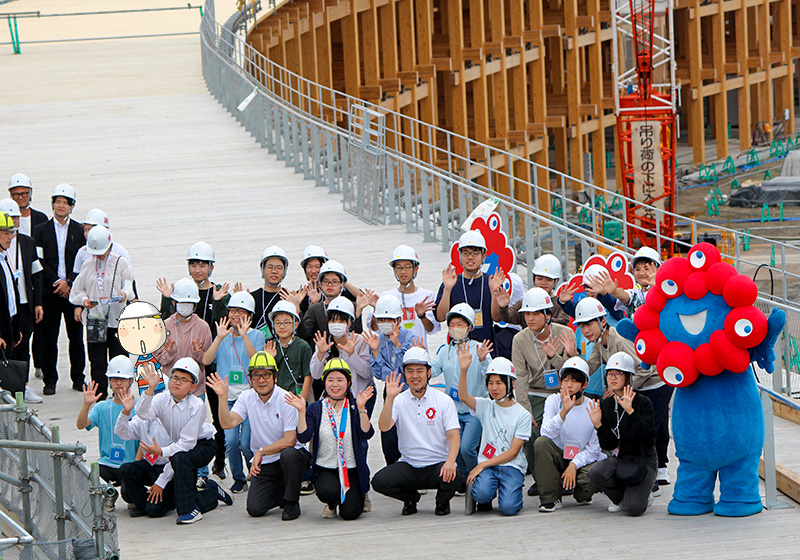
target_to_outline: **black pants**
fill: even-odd
[[[437,489],[436,500],[437,505],[447,505],[461,485],[463,479],[460,473],[456,473],[455,479],[449,482],[444,482],[440,474],[443,462],[428,466],[416,468],[404,462],[397,462],[387,466],[374,475],[371,483],[374,490],[379,493],[406,502],[417,502],[420,498],[419,489]]]
[[[91,378],[97,384],[98,388],[97,392],[101,395],[101,400],[106,398],[108,391],[108,383],[106,375],[107,367],[109,359],[119,355],[128,355],[117,339],[117,328],[107,328],[106,342],[87,342],[87,350],[90,363]]]
[[[307,449],[286,448],[280,453],[280,460],[265,464],[261,464],[259,474],[251,478],[250,487],[248,492],[246,509],[250,516],[257,517],[265,515],[269,510],[279,506],[284,502],[299,502],[301,480],[304,473],[309,467],[311,463],[311,457]]]
[[[30,309],[28,304],[20,304],[17,308],[17,313],[16,317],[22,338],[19,344],[12,348],[10,358],[14,360],[25,361],[28,365],[30,370],[30,345],[31,337],[35,323],[35,318]]]
[[[147,461],[143,459],[138,461],[125,463],[119,467],[121,483],[121,494],[124,501],[135,506],[137,510],[144,511],[149,517],[160,517],[175,508],[175,497],[174,482],[170,481],[163,490],[161,502],[155,503],[147,502],[148,494],[147,487],[152,486],[163,471],[163,465],[152,465]]]
[[[108,483],[112,483],[116,486],[121,484],[120,468],[116,468],[107,466],[108,465],[99,464],[99,475],[104,481]]]
[[[57,295],[48,295],[43,298],[44,317],[41,323],[42,327],[42,364],[43,378],[45,386],[56,386],[58,379],[57,363],[58,357],[58,340],[62,316],[63,316],[69,341],[70,375],[73,387],[82,386],[85,381],[84,376],[85,360],[83,340],[83,328],[81,323],[74,319],[74,308],[68,300]]]
[[[399,448],[397,430],[396,426],[393,426],[389,431],[380,431],[380,437],[382,450],[386,464],[391,465],[399,461],[401,455]]]
[[[656,454],[652,451],[647,454],[646,460],[647,466],[647,473],[643,481],[634,486],[626,486],[618,482],[614,476],[619,459],[615,455],[594,464],[588,474],[590,482],[608,496],[612,502],[619,505],[623,503],[628,514],[632,516],[640,516],[645,512],[648,506],[648,501],[656,479]]]
[[[219,471],[223,471],[225,467],[226,450],[225,445],[225,433],[219,421],[219,412],[218,408],[219,402],[219,398],[215,391],[208,386],[206,386],[206,394],[212,415],[213,425],[217,429],[214,437],[216,445],[214,460],[213,470]],[[206,374],[207,376],[214,371],[213,366],[206,366]]]
[[[38,323],[34,323],[33,332],[31,339],[31,355],[34,367],[41,369],[43,368],[42,353],[43,340],[42,327],[43,320]]]
[[[668,461],[668,448],[670,439],[669,430],[669,404],[675,388],[665,385],[654,389],[639,392],[648,397],[651,401],[653,405],[654,415],[654,429],[656,436],[656,448],[659,468],[666,468]]]
[[[338,470],[318,467],[316,471],[315,487],[317,496],[321,502],[326,504],[331,509],[338,507],[339,516],[345,520],[353,520],[358,518],[363,511],[364,503],[364,495],[361,489],[357,469],[347,469],[349,480],[350,488],[345,495],[345,501],[341,504],[341,489]]]
[[[504,357],[510,360],[511,359],[512,343],[514,337],[519,331],[508,327],[500,328],[495,327],[495,350],[492,354],[496,357]]]

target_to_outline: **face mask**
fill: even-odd
[[[335,338],[340,338],[346,336],[348,326],[344,323],[329,323],[328,328],[329,333]]]
[[[468,334],[468,328],[460,327],[449,327],[449,333],[452,340],[461,341],[466,339]]]
[[[189,317],[193,313],[195,308],[195,304],[191,303],[176,303],[176,311],[180,316],[185,317]]]
[[[379,323],[378,326],[379,332],[386,336],[387,336],[391,335],[393,331],[393,324],[391,323]]]

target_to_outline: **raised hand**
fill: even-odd
[[[577,289],[569,285],[566,285],[561,291],[558,296],[559,300],[562,304],[571,301],[574,297],[576,290]]]
[[[175,341],[171,338],[167,338],[164,343],[163,348],[165,351],[170,353],[174,351],[176,347],[176,345]]]
[[[160,278],[156,280],[156,288],[164,297],[169,298],[171,297],[172,291],[174,284],[168,283],[165,278]]]
[[[368,293],[368,305],[375,307],[379,298],[378,294],[370,290],[366,290]]]
[[[493,348],[493,344],[488,340],[484,340],[476,349],[478,357],[480,361],[484,361],[488,355],[489,355]]]
[[[359,391],[356,401],[357,409],[359,410],[363,410],[366,408],[366,404],[373,396],[375,391],[374,386],[369,386],[363,391]]]
[[[230,286],[227,282],[222,284],[218,289],[216,284],[212,283],[211,287],[212,291],[212,295],[214,300],[220,300],[225,297],[228,293],[230,289]]]
[[[427,352],[427,349],[423,341],[422,337],[412,337],[412,346],[415,346],[426,350]]]
[[[214,372],[207,375],[206,382],[207,386],[211,387],[214,392],[221,398],[227,399],[228,388],[228,384],[227,380],[223,380],[218,373]]]
[[[333,345],[333,341],[327,343],[327,338],[326,334],[318,330],[314,337],[315,344],[319,358],[322,360],[324,356],[330,349]]]
[[[388,337],[391,342],[399,349],[401,345],[399,338],[400,332],[400,322],[395,322],[392,326],[392,331]]]
[[[90,381],[89,385],[83,384],[83,395],[84,403],[90,405],[96,402],[100,399],[100,395],[96,393],[98,387],[96,382]]]
[[[429,298],[431,297],[426,297],[425,299],[416,303],[414,307],[417,317],[422,317],[426,315],[428,311],[433,311],[436,306],[434,301]]]
[[[378,336],[373,332],[366,329],[361,335],[363,339],[370,348],[375,352],[379,351],[380,345],[380,340]]]
[[[632,414],[634,411],[633,406],[633,402],[635,395],[635,393],[631,385],[626,385],[623,390],[623,396],[621,397],[615,395],[615,399],[619,404],[628,414]]]
[[[459,366],[463,369],[467,369],[471,366],[473,359],[468,343],[460,343],[457,347],[457,351]]]
[[[560,333],[556,339],[563,347],[567,355],[571,357],[577,355],[577,350],[576,341],[574,333],[564,331]]]
[[[285,287],[281,289],[280,294],[282,300],[287,301],[295,305],[299,310],[300,304],[305,297],[306,293],[306,289],[302,288],[299,290],[289,290]]]
[[[496,272],[489,276],[489,285],[490,289],[493,294],[503,289],[503,284],[506,277],[505,273],[501,267],[497,267]]]
[[[121,400],[123,407],[124,412],[129,415],[133,409],[135,405],[135,397],[130,387],[123,389]]]
[[[306,402],[302,395],[296,395],[289,392],[285,392],[284,399],[286,403],[296,409],[297,409],[298,413],[304,415],[306,410]]]
[[[216,323],[217,329],[217,337],[223,338],[228,335],[231,331],[231,326],[230,321],[227,317],[223,317]]]
[[[557,344],[555,339],[551,336],[544,340],[540,340],[544,350],[548,358],[552,358],[556,355],[557,351]]]
[[[155,365],[151,362],[147,362],[142,365],[144,377],[148,384],[151,389],[155,389],[159,383],[162,379],[156,370]]]
[[[274,357],[277,357],[277,348],[275,340],[270,340],[265,343],[264,350],[266,352]]]
[[[388,398],[393,398],[397,396],[401,393],[403,388],[405,384],[401,381],[400,375],[396,372],[392,372],[389,377],[385,384],[386,396]]]
[[[570,395],[567,389],[562,386],[560,390],[560,395],[562,403],[562,418],[566,416],[576,404],[576,399],[574,395]]]
[[[201,338],[197,338],[192,341],[192,351],[195,353],[200,353],[204,352],[204,350],[202,342],[200,339]]]
[[[445,288],[452,289],[455,285],[457,281],[457,276],[455,267],[450,263],[442,272],[442,282]]]
[[[312,304],[317,303],[321,301],[322,295],[318,281],[310,281],[307,286],[306,290],[309,298],[309,303]]]
[[[345,343],[337,343],[337,348],[342,352],[351,355],[355,353],[355,346],[357,339],[358,334],[352,333],[347,333],[345,336]]]
[[[244,287],[242,282],[240,281],[236,281],[234,284],[234,293],[242,291],[244,291]]]
[[[617,289],[618,285],[618,281],[611,278],[607,271],[599,271],[598,276],[597,274],[598,281],[602,286],[602,293],[607,293],[612,294]]]
[[[599,401],[595,400],[590,400],[587,405],[587,412],[591,421],[595,428],[600,428],[602,423],[602,412],[600,406]]]
[[[252,316],[247,318],[241,318],[238,326],[237,327],[237,331],[239,335],[243,337],[246,336],[249,331],[252,324]]]

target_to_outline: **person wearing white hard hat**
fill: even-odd
[[[624,311],[617,308],[618,300],[606,292],[603,281],[609,276],[607,268],[599,264],[593,264],[583,269],[582,276],[584,294],[576,294],[576,290],[568,285],[561,290],[558,296],[558,300],[564,310],[570,317],[575,318],[577,305],[583,298],[588,297],[594,298],[602,304],[608,312],[608,317],[614,324],[625,317]]]
[[[410,331],[402,328],[401,323],[403,314],[402,305],[399,299],[392,295],[384,295],[379,298],[375,305],[374,316],[376,320],[378,332],[365,331],[362,336],[364,340],[371,349],[371,370],[373,377],[385,381],[393,371],[402,376],[402,362],[405,352],[416,342],[418,346],[420,341],[414,337]]]
[[[619,287],[617,282],[607,274],[601,274],[600,282],[602,286],[601,293],[606,293],[618,300],[615,306],[615,310],[624,310],[628,317],[632,317],[638,307],[644,303],[647,292],[655,283],[655,277],[657,270],[661,263],[660,254],[654,249],[646,246],[639,249],[629,263],[637,284],[633,288],[625,289]]]
[[[490,279],[482,272],[487,250],[485,240],[478,230],[470,230],[461,235],[459,242],[459,257],[463,271],[458,275],[454,266],[450,264],[443,270],[441,283],[436,298],[436,316],[439,321],[445,321],[447,314],[453,306],[459,303],[467,303],[475,312],[473,338],[480,341],[487,340],[494,344],[494,333],[491,313],[492,297]]]
[[[534,287],[525,293],[520,311],[526,326],[512,341],[512,358],[518,378],[517,385],[519,403],[531,414],[533,422],[532,437],[525,447],[528,464],[532,467],[534,463],[534,454],[533,443],[538,436],[544,412],[545,400],[551,395],[559,391],[560,387],[557,373],[568,358],[577,354],[575,336],[572,330],[567,326],[552,323],[553,298],[542,288]],[[528,490],[528,495],[537,495],[538,488],[535,482]]]
[[[588,409],[589,416],[596,429],[600,446],[609,454],[607,458],[595,464],[589,473],[589,481],[608,496],[611,502],[607,509],[614,514],[624,508],[630,516],[641,516],[653,501],[652,489],[657,477],[657,459],[653,404],[647,397],[633,389],[631,381],[635,373],[633,356],[620,351],[610,357],[605,372],[608,387],[613,394],[599,402],[590,402]]]
[[[562,507],[561,500],[562,492],[572,490],[578,506],[591,504],[593,494],[599,491],[589,482],[588,474],[593,464],[605,457],[600,448],[597,433],[588,414],[589,399],[583,395],[589,381],[589,366],[581,357],[573,357],[566,361],[559,372],[560,392],[549,396],[546,401],[540,436],[534,441],[534,475],[539,489],[540,501],[539,512],[550,513]]]
[[[265,349],[275,358],[278,368],[277,385],[291,394],[302,396],[308,402],[312,386],[312,379],[310,369],[310,364],[312,357],[312,350],[306,341],[296,336],[296,331],[300,323],[300,319],[296,305],[288,301],[279,301],[273,308],[269,315],[269,319],[274,336],[273,340],[267,341]]]
[[[460,303],[453,306],[445,318],[449,334],[448,344],[440,347],[432,361],[432,378],[443,374],[446,386],[445,391],[454,402],[457,410],[460,433],[460,446],[457,462],[458,468],[464,480],[461,490],[465,491],[466,477],[475,467],[478,461],[479,446],[482,428],[480,421],[458,397],[458,389],[460,376],[459,351],[469,351],[473,358],[467,376],[469,391],[474,396],[487,397],[488,393],[484,381],[483,375],[491,359],[492,343],[486,340],[479,342],[469,337],[474,328],[475,312],[467,303]]]
[[[439,332],[441,325],[435,316],[435,301],[436,295],[431,291],[416,285],[416,280],[420,265],[419,258],[415,250],[407,245],[399,245],[392,252],[389,263],[399,287],[382,292],[379,297],[390,295],[401,301],[402,319],[401,324],[402,328],[408,330],[427,348],[427,336]],[[374,315],[368,319],[372,329],[377,331],[378,325]],[[369,303],[374,307],[377,299]]]
[[[89,210],[82,224],[85,236],[88,236],[90,230],[96,226],[102,226],[107,229],[110,229],[110,223],[107,214],[102,210],[98,208],[94,208]],[[82,266],[85,261],[91,257],[87,250],[86,246],[82,246],[76,255],[73,270],[74,274],[79,274]],[[120,256],[125,259],[132,268],[132,262],[128,251],[118,241],[113,241],[111,248],[111,252]]]
[[[516,515],[523,506],[523,484],[528,465],[522,449],[531,436],[531,415],[516,402],[514,388],[516,377],[515,369],[510,360],[502,357],[494,358],[484,372],[485,384],[489,397],[475,397],[469,391],[467,373],[473,361],[472,355],[466,347],[459,349],[458,355],[460,371],[458,394],[460,400],[480,421],[482,428],[477,465],[469,472],[466,480],[468,484],[465,513],[470,514],[474,512],[476,504],[479,511],[488,511],[492,509],[492,502],[497,496],[500,512],[507,516]]]
[[[273,335],[269,319],[269,314],[277,303],[281,301],[282,285],[289,268],[289,260],[284,250],[276,245],[271,245],[262,252],[260,264],[260,270],[264,285],[250,292],[255,302],[255,309],[253,319],[253,327],[263,332],[267,340],[271,339]],[[237,283],[234,288],[239,291],[240,287]]]
[[[206,365],[216,362],[216,372],[223,381],[227,381],[229,387],[227,395],[228,409],[232,409],[239,396],[251,386],[247,375],[250,359],[257,351],[262,351],[266,345],[263,331],[251,328],[255,303],[253,297],[244,290],[233,294],[228,302],[228,317],[220,319],[217,325],[217,334],[203,357],[202,363]],[[250,425],[246,418],[242,423],[225,431],[226,452],[234,481],[231,490],[234,494],[242,492],[247,488],[247,477],[242,465],[242,455],[249,471],[253,453],[250,447]]]
[[[91,376],[102,398],[107,395],[107,386],[105,374],[108,359],[125,354],[125,350],[120,343],[117,336],[120,315],[127,303],[136,297],[133,291],[133,274],[128,261],[118,255],[111,254],[112,235],[104,226],[94,226],[87,237],[87,250],[91,257],[83,265],[71,288],[69,300],[74,307],[75,320],[85,323],[87,331],[87,346]]]
[[[74,188],[65,183],[57,186],[51,197],[53,218],[35,228],[33,234],[42,265],[43,303],[44,314],[41,324],[41,365],[45,395],[55,395],[59,375],[57,370],[58,356],[58,340],[62,317],[66,328],[69,344],[70,375],[73,390],[82,391],[84,382],[85,355],[82,324],[75,318],[74,306],[68,300],[71,286],[76,276],[73,271],[75,256],[86,240],[81,225],[69,217],[76,203]],[[39,337],[35,335],[33,343],[36,348]],[[34,362],[38,351],[34,347]]]
[[[10,197],[19,205],[20,213],[20,222],[18,227],[24,234],[32,237],[34,231],[38,225],[45,223],[48,219],[45,213],[34,209],[30,206],[32,194],[32,184],[28,176],[21,173],[17,173],[10,178],[8,188]]]
[[[545,254],[534,260],[533,275],[534,287],[541,288],[553,298],[553,306],[550,314],[552,323],[568,325],[571,317],[563,311],[560,301],[556,298],[555,288],[561,278],[562,267],[558,258],[551,254]],[[513,302],[507,291],[503,290],[493,290],[493,305],[492,310],[493,320],[506,322],[512,324],[517,324],[524,328],[526,324],[523,316],[519,314],[519,310],[523,303],[521,298]]]
[[[145,480],[125,479],[130,469],[134,469],[137,463],[123,469],[123,483],[136,509],[131,511],[131,516],[143,516],[160,517],[173,507],[177,510],[177,524],[181,525],[194,523],[202,519],[203,514],[217,507],[219,501],[232,506],[233,498],[211,479],[201,491],[196,485],[197,470],[211,461],[215,453],[214,427],[205,421],[207,413],[206,403],[192,394],[199,380],[199,365],[190,358],[182,358],[171,368],[167,390],[155,395],[155,389],[161,382],[152,363],[146,364],[143,371],[149,385],[135,405],[136,416],[147,421],[160,420],[169,438],[167,445],[163,445],[155,438],[151,441],[141,441],[140,446],[146,460],[152,464],[160,457],[168,458],[173,471],[172,485],[160,486],[158,469],[153,468],[150,472],[152,484],[149,491],[145,490]],[[134,406],[134,394],[131,390],[123,399],[123,410],[117,423],[118,428],[129,417]]]
[[[431,368],[427,350],[412,346],[403,357],[403,372],[409,390],[403,391],[404,384],[396,374],[392,374],[386,384],[386,394],[378,425],[382,433],[396,428],[401,457],[398,461],[385,467],[375,474],[372,480],[372,487],[377,492],[403,502],[402,515],[416,515],[421,489],[437,489],[434,513],[438,516],[448,515],[450,511],[450,501],[462,483],[462,478],[455,464],[460,442],[457,412],[452,399],[439,391],[430,388]]]
[[[323,296],[318,276],[322,266],[329,260],[328,254],[322,247],[315,245],[309,245],[304,248],[302,254],[300,264],[306,279],[306,283],[300,287],[300,291],[305,290],[305,295],[299,303],[299,315],[302,317],[310,306],[322,300]]]
[[[79,430],[97,428],[98,434],[100,458],[98,460],[100,478],[119,487],[121,480],[119,469],[122,464],[136,460],[138,446],[136,441],[129,441],[116,435],[114,429],[118,417],[123,410],[122,399],[132,385],[134,373],[133,363],[126,354],[110,359],[105,374],[112,398],[104,399],[99,391],[99,385],[93,380],[83,389],[83,403],[77,418],[76,425]],[[115,488],[113,495],[105,495],[105,509],[110,512],[114,511],[114,505],[119,495]]]
[[[15,280],[20,304],[17,308],[17,324],[22,337],[18,344],[11,351],[10,358],[25,362],[30,370],[30,360],[31,338],[35,325],[41,321],[43,316],[42,297],[42,266],[38,257],[34,240],[19,230],[20,211],[16,202],[9,198],[0,201],[0,210],[8,215],[16,228],[16,232],[6,250],[6,259]],[[35,404],[42,402],[42,398],[36,394],[31,385],[26,385],[25,392],[25,402]]]

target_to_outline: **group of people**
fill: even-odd
[[[598,490],[610,496],[610,510],[642,515],[666,476],[670,390],[654,372],[635,363],[633,345],[617,333],[612,322],[635,311],[652,285],[661,256],[644,247],[631,261],[637,287],[622,291],[607,274],[584,274],[585,295],[566,288],[557,294],[562,265],[554,255],[541,255],[534,264],[534,287],[524,293],[519,276],[498,271],[485,273],[487,246],[480,231],[468,231],[459,238],[460,273],[448,264],[437,293],[415,285],[421,261],[411,246],[399,245],[388,260],[397,285],[381,294],[355,286],[342,266],[317,245],[305,247],[300,263],[307,279],[297,290],[283,284],[291,261],[279,246],[268,246],[259,260],[264,286],[249,291],[239,283],[213,283],[215,252],[205,241],[192,244],[187,255],[188,277],[172,282],[159,278],[160,310],[138,299],[129,255],[112,239],[106,214],[94,208],[81,225],[69,218],[76,196],[70,185],[59,185],[51,196],[53,218],[33,226],[33,254],[28,272],[10,263],[28,253],[9,246],[27,247],[24,218],[31,228],[30,180],[15,174],[9,189],[19,209],[0,201],[9,226],[0,230],[6,284],[11,332],[0,331],[0,346],[21,347],[22,309],[30,302],[34,368],[41,364],[46,396],[55,393],[58,328],[63,314],[69,338],[72,388],[83,391],[84,401],[76,423],[80,429],[98,428],[102,478],[120,487],[131,516],[161,516],[175,508],[179,525],[193,523],[219,504],[233,504],[232,495],[247,491],[247,513],[258,517],[277,507],[285,521],[300,517],[300,494],[315,492],[324,506],[322,516],[355,519],[371,509],[370,490],[403,501],[402,515],[416,514],[422,491],[435,490],[435,515],[449,515],[452,496],[465,493],[467,513],[491,510],[495,499],[502,515],[515,515],[522,509],[525,474],[534,475],[527,494],[539,496],[541,513],[560,509],[563,495],[573,494],[578,505],[589,504]],[[381,389],[384,402],[376,423],[386,466],[371,476],[366,457],[375,428],[371,418]],[[92,380],[84,384],[83,322],[85,327]],[[447,328],[447,343],[437,348],[428,346],[428,336]],[[37,363],[35,324],[42,323],[40,344],[51,344]],[[431,386],[431,378],[442,379],[443,392]],[[218,483],[231,475],[230,493]],[[105,505],[113,511],[117,495],[111,495]]]

